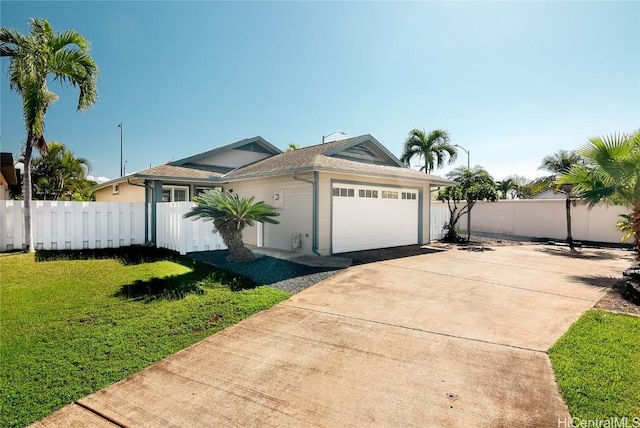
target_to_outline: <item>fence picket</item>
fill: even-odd
[[[118,203],[112,204],[93,202],[33,201],[32,207],[34,242],[36,249],[48,250],[77,249],[116,247],[126,245],[144,245],[145,217],[144,203]],[[22,249],[24,238],[23,201],[0,201],[0,252]]]

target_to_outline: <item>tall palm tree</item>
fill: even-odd
[[[244,246],[242,239],[242,231],[245,226],[253,226],[254,222],[264,222],[274,224],[280,223],[272,218],[279,215],[274,208],[262,202],[254,202],[254,198],[239,197],[236,193],[221,192],[217,190],[211,190],[194,197],[193,200],[196,204],[190,211],[185,214],[184,218],[194,217],[213,221],[214,227],[221,235],[230,253],[228,260],[240,263],[253,261],[255,257],[251,251]]]
[[[24,34],[12,29],[0,28],[0,56],[10,58],[8,71],[11,90],[21,95],[25,125],[27,136],[26,140],[23,184],[24,188],[25,251],[34,251],[31,223],[31,198],[32,194],[31,171],[32,152],[35,147],[42,154],[47,154],[47,145],[44,135],[44,117],[49,106],[59,98],[47,88],[47,79],[52,78],[79,88],[78,110],[86,110],[93,106],[97,99],[96,83],[98,75],[98,68],[89,54],[89,44],[83,36],[74,30],[55,32],[46,19],[29,19],[30,34]]]
[[[424,159],[424,165],[420,168],[428,174],[436,168],[442,168],[447,157],[449,158],[447,163],[452,164],[457,159],[457,149],[451,144],[449,135],[446,130],[438,129],[432,131],[427,135],[424,130],[416,129],[412,129],[404,143],[403,151],[400,160],[409,167],[412,158],[416,157]]]
[[[619,229],[630,223],[633,232],[636,251],[640,254],[640,131],[630,135],[624,134],[590,139],[588,144],[582,147],[579,153],[584,157],[586,163],[575,165],[558,179],[558,183],[562,184],[566,183],[574,185],[574,193],[588,201],[591,207],[600,202],[624,205],[632,209],[628,222],[619,221]]]
[[[566,194],[565,206],[567,235],[567,242],[571,250],[575,252],[575,247],[572,236],[571,215],[571,201],[573,194],[573,183],[565,183],[561,184],[556,181],[561,175],[566,173],[575,165],[584,163],[582,156],[575,151],[559,150],[555,154],[546,156],[542,160],[541,165],[538,167],[553,174],[545,179],[553,186],[554,192],[561,190]]]

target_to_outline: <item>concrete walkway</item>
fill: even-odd
[[[567,250],[541,246],[512,246],[484,252],[453,250],[354,266],[276,306],[204,340],[123,381],[78,401],[34,425],[40,427],[99,426],[190,427],[239,426],[392,427],[465,427],[558,426],[558,418],[568,418],[567,408],[558,392],[546,351],[566,330],[572,322],[599,300],[608,286],[630,262],[630,252],[583,250],[580,258],[570,257]]]

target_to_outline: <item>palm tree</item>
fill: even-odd
[[[36,195],[46,199],[56,200],[67,195],[71,195],[77,193],[82,193],[88,187],[84,181],[87,181],[86,177],[90,170],[91,166],[90,162],[86,158],[76,157],[74,153],[66,148],[64,144],[55,141],[48,144],[48,153],[39,158],[32,159],[32,181]]]
[[[214,227],[221,235],[225,244],[228,247],[230,254],[227,260],[240,263],[253,261],[255,257],[251,251],[244,246],[242,239],[242,231],[245,226],[253,226],[254,222],[264,222],[274,224],[280,223],[272,218],[279,215],[274,208],[262,202],[254,202],[254,198],[239,197],[236,193],[221,192],[217,190],[211,190],[194,197],[193,200],[196,204],[190,211],[185,214],[184,218],[194,217],[213,221]]]
[[[29,19],[30,32],[26,35],[12,29],[0,28],[0,56],[10,58],[8,71],[11,90],[21,95],[26,132],[27,133],[24,163],[24,195],[25,251],[34,251],[31,223],[31,199],[32,195],[31,168],[32,149],[36,148],[42,154],[47,154],[47,145],[44,135],[44,117],[49,106],[59,98],[56,94],[48,90],[47,85],[48,77],[79,88],[78,110],[86,110],[93,106],[97,99],[96,81],[98,76],[98,68],[89,54],[89,42],[80,34],[73,30],[56,33],[46,19]]]
[[[438,129],[432,131],[427,135],[424,130],[412,129],[404,143],[403,151],[400,160],[409,167],[412,158],[416,157],[424,159],[424,165],[420,170],[424,170],[428,174],[435,168],[442,168],[448,155],[448,164],[452,164],[457,159],[457,149],[451,144],[449,135],[446,130]]]
[[[640,131],[630,135],[616,135],[600,138],[593,138],[578,152],[585,158],[585,163],[575,165],[558,179],[559,184],[573,184],[575,193],[589,202],[590,207],[600,202],[624,205],[632,209],[627,221],[623,218],[619,223],[618,228],[624,232],[630,225],[633,230],[635,248],[640,256]]]
[[[552,173],[552,175],[542,179],[551,183],[555,192],[562,190],[566,195],[565,205],[567,232],[567,242],[571,250],[575,252],[575,246],[572,238],[571,215],[571,199],[573,195],[573,183],[558,184],[557,180],[561,175],[566,173],[575,165],[582,164],[584,161],[581,155],[575,151],[558,150],[554,155],[549,155],[544,157],[539,168]]]
[[[519,190],[519,184],[512,178],[508,177],[503,180],[496,182],[496,189],[500,194],[500,199],[508,199],[510,194],[512,200]]]

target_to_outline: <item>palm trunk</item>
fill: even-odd
[[[238,230],[236,226],[230,222],[225,223],[214,220],[214,226],[220,233],[226,246],[227,246],[230,253],[228,260],[233,262],[242,263],[250,262],[255,260],[254,254],[244,246],[242,239],[242,230]]]
[[[634,238],[635,250],[639,259],[640,259],[640,200],[634,202],[632,210],[632,215],[631,220],[634,233]]]
[[[32,230],[31,213],[32,186],[31,181],[31,162],[33,147],[33,137],[30,132],[25,149],[24,164],[24,179],[23,184],[24,206],[24,231],[25,231],[23,248],[25,252],[35,252]]]
[[[575,251],[575,248],[572,237],[571,216],[571,202],[570,195],[571,194],[567,193],[567,197],[565,202],[566,212],[567,235],[567,241],[571,251]]]

